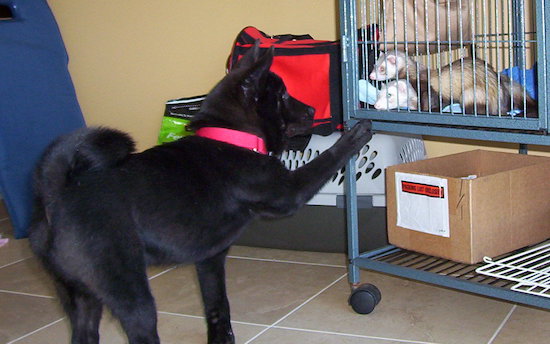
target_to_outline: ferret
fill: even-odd
[[[398,80],[393,80],[383,84],[378,94],[377,100],[373,107],[379,110],[388,110],[400,108],[414,110],[418,110],[419,106],[419,99],[417,89],[411,85],[411,83],[403,79]],[[439,109],[439,98],[437,93],[432,89],[429,93],[427,82],[420,82],[420,108],[424,111],[428,111],[428,109]]]
[[[403,80],[394,80],[382,85],[378,93],[377,99],[373,107],[378,110],[388,110],[400,108],[407,108],[411,110],[418,110],[418,98],[416,90],[412,87],[408,81],[401,79]]]
[[[536,117],[537,102],[528,95],[524,94],[523,87],[517,83],[510,80],[507,76],[500,75],[500,88],[498,75],[491,66],[481,59],[463,58],[443,67],[429,70],[420,64],[407,57],[404,52],[397,51],[380,55],[375,65],[375,70],[368,76],[374,80],[407,79],[423,100],[427,95],[430,100],[440,99],[434,102],[421,101],[423,111],[435,111],[452,103],[459,103],[466,113],[497,115],[506,115],[512,108],[512,99],[515,108],[523,109],[525,100],[526,117]]]
[[[379,110],[390,110],[399,108],[403,109],[418,110],[419,106],[421,110],[426,112],[431,111],[435,111],[439,112],[452,103],[447,100],[441,104],[439,94],[433,88],[429,87],[426,81],[419,82],[416,87],[406,80],[401,79],[390,81],[382,85],[377,97],[374,107]],[[517,88],[514,92],[522,92],[522,87],[513,81],[512,87]],[[537,116],[536,112],[528,111],[525,117],[536,118]],[[510,79],[506,76],[502,76],[501,81],[510,83]],[[509,97],[501,100],[510,104],[510,99]],[[419,98],[417,90],[419,90],[421,96]],[[504,113],[503,115],[508,115],[508,113]]]
[[[374,65],[373,71],[369,74],[369,78],[372,80],[382,81],[395,79],[397,77],[400,79],[407,79],[407,75],[416,78],[417,75],[426,71],[428,68],[421,63],[410,58],[402,51],[393,51],[389,52],[381,52]]]

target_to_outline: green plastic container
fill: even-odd
[[[194,134],[194,132],[187,129],[187,125],[196,113],[200,111],[202,103],[206,96],[204,95],[194,97],[174,99],[166,102],[165,113],[164,113],[158,138],[158,144],[161,144],[175,141],[183,137]]]

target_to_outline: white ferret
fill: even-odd
[[[416,91],[408,81],[402,79],[400,80],[394,80],[382,85],[380,90],[379,90],[377,99],[374,105],[374,108],[380,110],[388,110],[400,108],[403,109],[418,110],[418,96]]]

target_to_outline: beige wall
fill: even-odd
[[[205,94],[225,74],[225,63],[236,35],[244,27],[252,24],[268,34],[297,33],[309,33],[316,38],[333,40],[337,38],[336,1],[332,0],[233,0],[229,1],[211,0],[163,0],[159,1],[143,0],[48,0],[60,27],[70,58],[69,66],[80,103],[88,125],[107,125],[128,131],[134,136],[141,150],[155,144],[166,99]]]
[[[136,139],[139,149],[145,149],[155,144],[166,99],[205,94],[224,75],[226,59],[236,34],[245,26],[254,25],[269,34],[296,33],[308,33],[319,39],[335,40],[338,36],[338,2],[334,0],[233,0],[229,1],[211,0],[163,0],[159,1],[143,0],[48,0],[60,27],[70,58],[69,66],[80,104],[88,124],[112,126],[129,132]],[[478,148],[480,142],[434,139],[426,140],[429,156],[436,156]],[[516,145],[491,145],[489,149],[516,151]],[[540,149],[549,152],[547,148]]]

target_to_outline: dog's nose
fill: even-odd
[[[312,107],[308,106],[308,108],[307,113],[309,117],[313,117],[315,113],[315,109]]]

